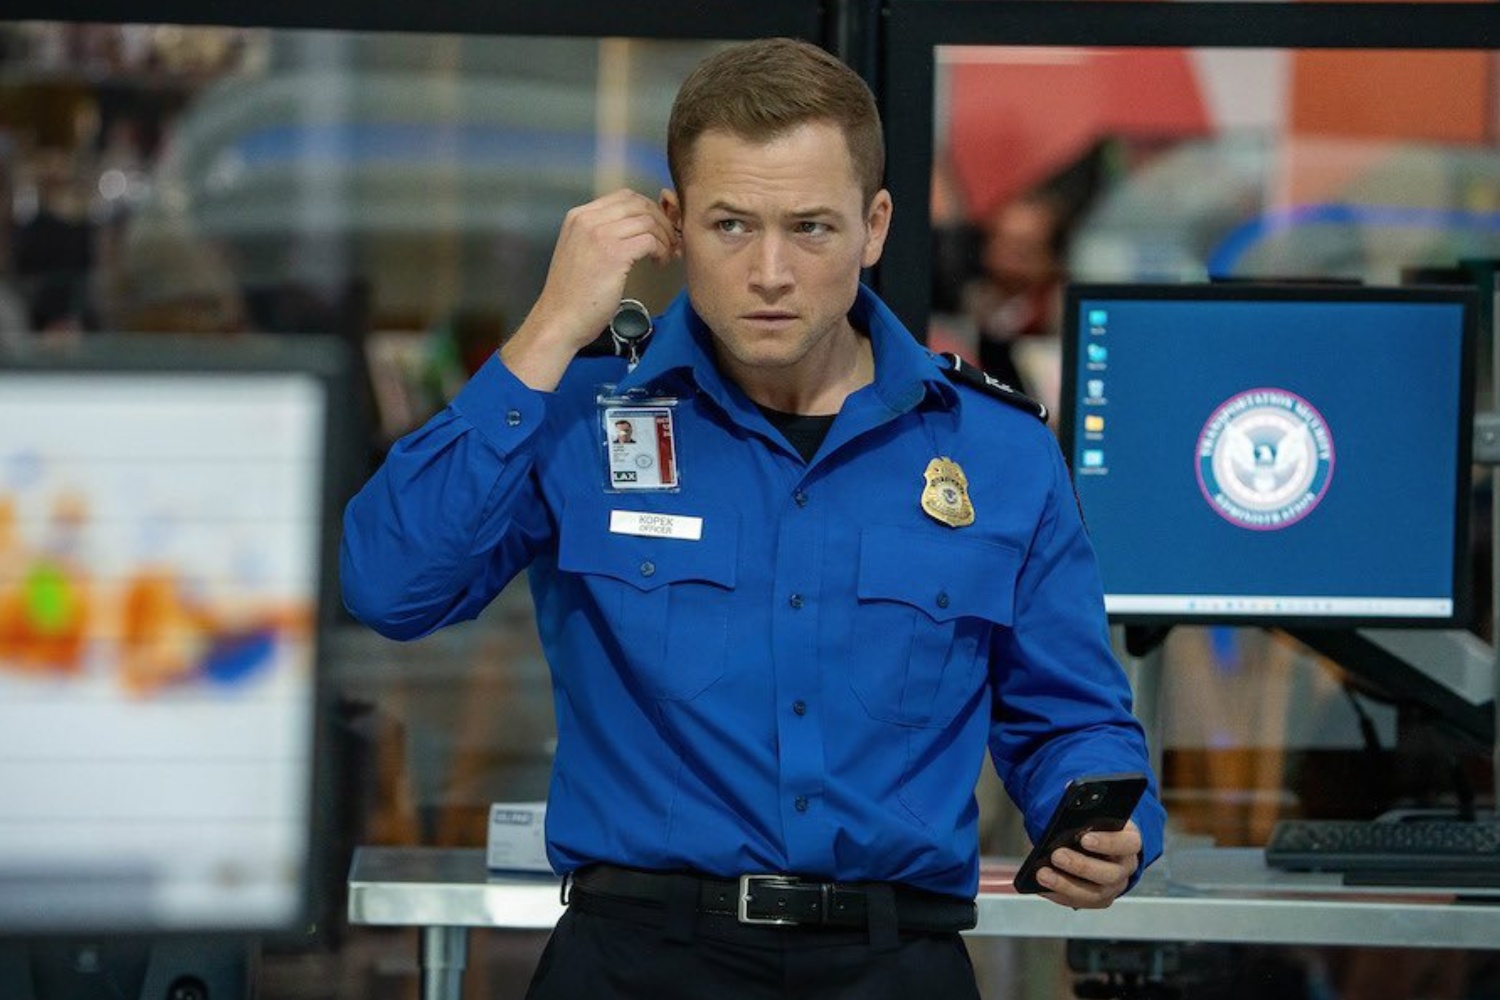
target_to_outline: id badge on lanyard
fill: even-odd
[[[606,492],[676,491],[680,484],[680,471],[677,458],[674,415],[679,400],[671,397],[636,395],[615,395],[610,387],[604,387],[597,398],[600,420]]]

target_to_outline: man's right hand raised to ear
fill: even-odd
[[[679,239],[659,204],[634,191],[621,189],[569,210],[563,221],[543,289],[524,321],[499,351],[503,362],[520,381],[539,391],[553,391],[573,357],[605,329],[618,306],[631,268],[645,257],[665,265],[679,253]]]

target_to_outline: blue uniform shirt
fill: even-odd
[[[875,295],[862,287],[850,319],[872,339],[876,379],[848,397],[815,458],[805,463],[739,389],[714,367],[712,338],[683,295],[657,320],[653,344],[632,373],[619,358],[576,359],[554,393],[532,391],[492,358],[443,412],[398,443],[346,511],[341,570],[346,604],[355,616],[390,638],[411,639],[476,615],[520,569],[529,568],[538,626],[554,681],[558,740],[547,820],[550,859],[561,873],[594,861],[731,876],[761,871],[896,882],[967,897],[978,888],[977,811],[973,793],[986,744],[1034,839],[1072,776],[1150,768],[1126,679],[1110,650],[1097,571],[1056,440],[1035,416],[953,382]],[[676,399],[674,429],[680,488],[671,492],[609,492],[600,386]],[[954,529],[922,512],[923,470],[936,456],[953,459],[966,474],[975,523]],[[699,540],[613,533],[615,510],[701,517]],[[1136,814],[1148,862],[1160,854],[1163,820],[1154,783]]]

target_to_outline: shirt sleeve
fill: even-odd
[[[539,501],[532,462],[546,414],[546,395],[523,385],[494,355],[446,408],[393,446],[383,464],[345,509],[340,557],[340,579],[344,604],[355,618],[391,639],[415,639],[450,623],[474,618],[527,563],[552,532],[545,506]]]
[[[1142,862],[1131,882],[1161,853],[1165,821],[1156,775],[1152,774],[1144,732],[1133,713],[1130,683],[1112,651],[1095,556],[1086,535],[1068,473],[1058,449],[1049,439],[1050,488],[1041,521],[1018,577],[1012,628],[999,630],[992,651],[991,672],[995,703],[990,745],[999,776],[1023,812],[1026,829],[1035,843],[1069,780],[1086,775],[1140,770],[1149,776],[1148,788],[1133,816],[1143,839]]]

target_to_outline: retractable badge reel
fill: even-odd
[[[679,487],[673,413],[678,400],[639,389],[616,396],[613,386],[604,386],[598,398],[601,413],[607,474],[606,489],[611,492],[638,491],[674,491]],[[641,301],[622,299],[608,327],[617,355],[625,355],[630,370],[636,368],[642,347],[653,331],[651,315]]]
[[[653,331],[653,324],[649,310],[637,299],[622,299],[608,327],[617,354],[625,355],[630,370],[638,363],[640,350]]]

